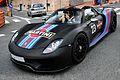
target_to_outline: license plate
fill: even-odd
[[[40,13],[42,12],[38,12],[36,13]]]
[[[21,57],[11,54],[11,57],[16,60],[21,62],[25,62],[24,58],[22,57]]]

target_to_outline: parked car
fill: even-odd
[[[31,4],[27,12],[28,16],[31,16],[32,17],[36,15],[46,15],[46,11],[44,5],[40,3],[33,3],[35,4]]]

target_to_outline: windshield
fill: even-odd
[[[70,24],[81,23],[82,22],[82,18],[83,14],[81,10],[78,9],[74,10],[76,9],[72,10],[62,9],[64,10],[59,10],[55,12],[47,19],[46,23],[72,23]]]
[[[34,3],[33,8],[37,8],[42,7],[44,6],[41,4],[35,4]]]

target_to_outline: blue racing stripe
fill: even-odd
[[[108,16],[105,9],[103,12],[104,16],[105,14],[106,20],[105,28],[103,33],[105,33],[107,28],[108,22]]]
[[[30,36],[26,36],[18,45],[20,48],[30,37]]]
[[[30,37],[30,35],[26,36],[18,45],[19,47],[23,47],[22,46]],[[46,25],[41,26],[38,28],[36,29],[38,30],[47,26],[49,24],[44,24]],[[33,38],[33,40],[34,40],[34,39]]]
[[[42,37],[38,37],[35,41],[30,44],[31,45],[25,48],[31,49]],[[48,32],[52,30],[53,29],[59,25],[53,25],[48,28],[47,29]]]
[[[37,39],[35,38],[31,41],[30,42],[25,48],[29,47],[30,45],[31,44]]]

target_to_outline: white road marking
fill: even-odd
[[[14,30],[10,32],[14,33],[19,30]]]
[[[21,22],[21,20],[17,19],[12,19],[13,21],[17,23],[17,22]]]
[[[120,10],[120,8],[115,8],[114,10],[115,12],[119,10]]]
[[[0,38],[1,37],[5,36],[5,34],[0,34]]]
[[[118,12],[117,15],[120,15],[120,12]]]
[[[31,24],[30,19],[31,21],[31,19],[18,16],[13,15],[14,17],[19,18],[26,21],[28,24]]]
[[[30,24],[32,23],[28,20],[26,20],[28,24]]]
[[[6,20],[5,19],[5,24],[9,24],[10,22]]]
[[[35,17],[32,19],[40,19],[42,17]]]

